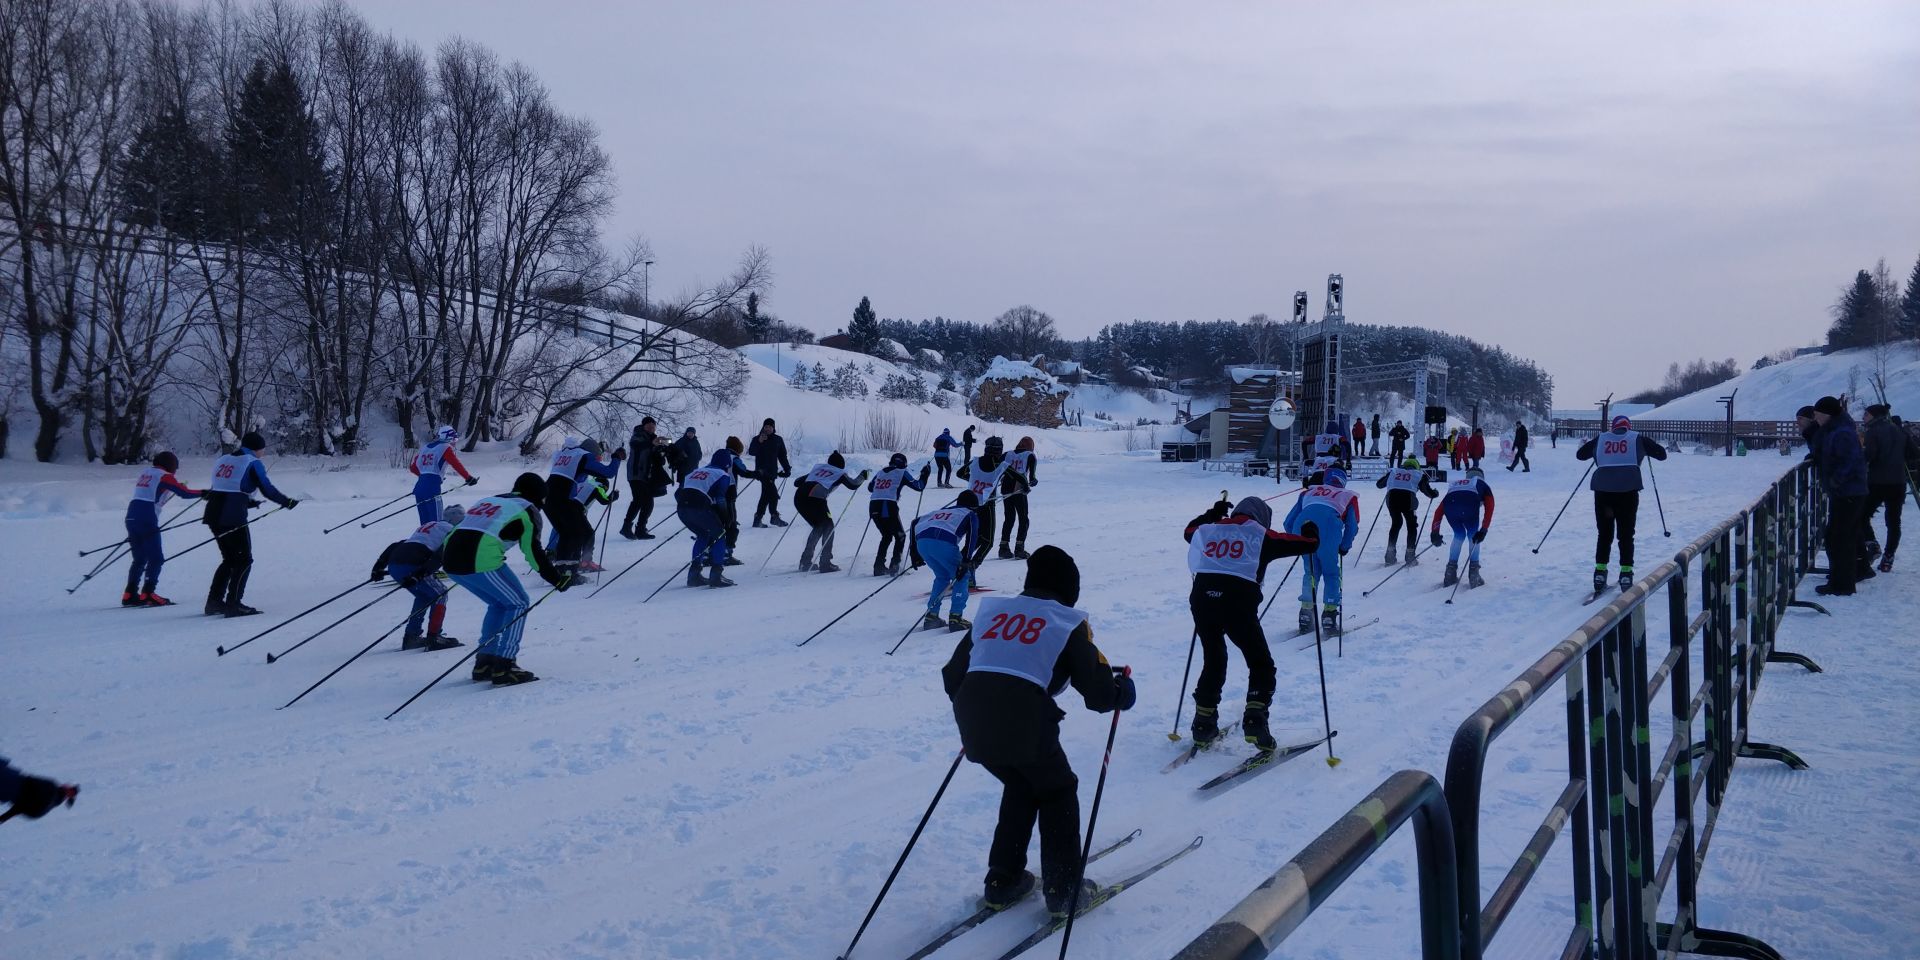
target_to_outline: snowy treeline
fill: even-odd
[[[32,422],[34,456],[47,461],[76,438],[89,458],[131,462],[170,424],[209,446],[219,431],[257,429],[291,449],[348,454],[365,447],[370,415],[399,422],[409,445],[428,423],[454,423],[472,442],[515,436],[527,447],[548,427],[725,400],[746,376],[739,356],[680,332],[721,313],[735,313],[769,283],[767,254],[750,250],[732,276],[653,311],[642,298],[644,241],[609,252],[600,230],[615,195],[612,167],[589,122],[560,112],[533,73],[467,41],[449,41],[430,53],[376,32],[342,3],[178,6],[165,0],[6,0],[0,12],[0,455],[13,424]],[[601,308],[671,320],[642,323]]]

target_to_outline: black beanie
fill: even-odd
[[[515,480],[512,490],[513,494],[527,501],[536,507],[542,507],[546,490],[546,482],[536,474],[529,472],[524,472]]]
[[[1023,593],[1045,592],[1068,606],[1076,605],[1080,590],[1080,574],[1073,558],[1063,550],[1050,544],[1037,549],[1029,558]]]
[[[1813,406],[1802,406],[1796,413],[1796,418],[1812,419],[1815,409]]]
[[[1833,416],[1843,415],[1845,411],[1839,400],[1832,396],[1822,396],[1814,405],[1815,412]]]
[[[763,422],[763,426],[776,426],[774,418],[766,418]]]
[[[180,468],[177,456],[170,451],[164,451],[155,455],[152,460],[152,464],[170,473],[175,472]]]
[[[830,453],[826,463],[836,468],[845,469],[846,465],[845,457],[838,451],[836,450]]]
[[[978,497],[971,489],[964,490],[956,497],[955,504],[960,507],[970,509],[975,509],[979,507],[980,503]]]
[[[241,439],[241,446],[246,449],[256,451],[264,450],[267,446],[266,440],[257,432],[249,430]]]

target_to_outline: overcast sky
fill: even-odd
[[[1883,255],[1902,279],[1920,254],[1920,3],[1731,3],[1124,3],[526,2],[522,0],[390,0],[359,5],[373,23],[427,47],[458,33],[536,69],[564,108],[596,122],[620,172],[621,198],[612,233],[650,238],[656,297],[723,274],[750,243],[770,248],[777,274],[769,309],[824,334],[842,326],[863,294],[883,317],[989,320],[1010,306],[1031,302],[1076,338],[1118,321],[1287,316],[1292,290],[1309,289],[1317,318],[1327,273],[1343,273],[1351,322],[1424,325],[1498,344],[1547,368],[1563,408],[1657,384],[1671,360],[1756,356],[1818,340],[1839,287]]]

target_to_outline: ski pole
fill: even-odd
[[[365,647],[289,701],[276,709],[283,710],[293,705],[374,648],[408,623],[411,618],[411,614],[406,618],[401,620],[393,627],[383,633]],[[443,600],[449,590],[441,594]]]
[[[113,550],[131,542],[132,537],[128,536],[107,545],[90,549],[78,551],[78,556],[83,558],[102,551]],[[177,526],[182,520],[182,516],[192,502],[182,504],[181,509],[174,514],[158,527],[157,532],[164,532]]]
[[[1589,462],[1586,472],[1584,472],[1560,510],[1543,535],[1540,542],[1532,550],[1533,554],[1538,554],[1545,541],[1573,499],[1577,494],[1581,484],[1585,481],[1587,476],[1592,470],[1594,466],[1594,462]]]
[[[405,513],[410,510],[417,509],[417,505],[409,505],[369,521],[360,523],[359,528],[364,529]],[[431,498],[436,501],[443,499],[444,493]]]
[[[184,555],[264,518],[285,509],[283,505],[275,508],[222,532],[210,537],[174,554],[163,558],[163,562],[171,562]]]
[[[1073,880],[1073,890],[1069,897],[1067,920],[1063,929],[1059,959],[1063,960],[1066,956],[1082,887],[1081,880],[1091,853],[1092,840],[1101,803],[1112,751],[1122,711],[1116,705],[1105,747],[1095,795],[1090,809],[1081,860]],[[1120,666],[1119,671],[1121,675],[1130,677],[1130,666]]]
[[[900,573],[894,574],[858,602],[817,630],[807,638],[799,642],[796,647],[804,646],[822,634],[891,584],[905,574],[905,570]]]
[[[1323,636],[1319,618],[1315,618],[1315,646],[1319,672],[1320,689],[1323,707],[1323,718],[1328,756],[1326,762],[1330,768],[1338,766],[1341,761],[1332,751],[1331,742],[1337,732],[1332,729],[1330,723],[1330,710],[1326,685],[1324,662],[1324,655],[1321,647]],[[1318,605],[1317,589],[1312,600]],[[1308,563],[1312,564],[1314,560],[1310,558]]]
[[[847,566],[847,574],[850,579],[854,574],[859,565],[860,552],[863,548],[866,535],[872,524],[872,518],[869,514],[861,535],[856,544],[856,549],[854,554]]]
[[[1373,587],[1363,592],[1362,597],[1368,597],[1373,592],[1377,591],[1395,576],[1407,568],[1411,563],[1399,565],[1377,584]],[[1415,528],[1412,532],[1415,537],[1415,541],[1417,545],[1419,532],[1430,521],[1438,498],[1429,498],[1429,509],[1419,528]],[[1423,545],[1409,550],[1410,560],[1415,559],[1426,549]]]
[[[400,501],[414,496],[413,492],[410,491],[335,526],[323,529],[323,535],[328,534],[347,525],[359,520],[371,514],[387,508]]]
[[[1654,471],[1653,464],[1650,459],[1647,463],[1648,474],[1651,481],[1663,530],[1663,536],[1670,538],[1672,534],[1668,526],[1664,513],[1664,509],[1658,489],[1657,476]]]
[[[846,949],[836,960],[847,960],[882,903],[954,776],[965,754],[963,747],[957,754],[934,796],[858,929]]]
[[[785,537],[792,530],[792,523],[782,528],[782,533],[776,540],[775,546],[769,552],[764,559],[761,567],[758,572],[764,573],[771,558],[777,552]],[[776,508],[779,492],[779,484],[776,480]],[[804,517],[795,517],[799,521],[804,521]]]
[[[1263,620],[1267,612],[1280,594],[1286,582],[1290,577],[1294,569],[1299,563],[1300,558],[1297,554],[1290,564],[1282,579],[1274,588],[1274,592],[1268,599],[1266,604],[1260,612],[1259,619]]]
[[[223,656],[271,633],[348,595],[372,582],[364,580],[357,582],[347,589],[239,643],[230,648],[222,646],[215,647],[217,656]]]
[[[1385,503],[1385,497],[1376,509],[1376,514],[1360,547],[1360,553],[1364,556],[1366,546],[1370,541],[1371,536],[1378,523],[1380,516],[1384,509]]]
[[[390,720],[400,712],[476,655],[482,646],[524,618],[536,607],[558,590],[558,586],[553,586],[498,630],[486,637],[458,661],[389,714],[383,719]]]
[[[1197,644],[1198,632],[1196,627],[1192,634],[1181,686],[1182,693],[1177,705],[1176,714],[1167,738],[1173,742],[1178,742],[1182,739],[1179,729],[1179,724],[1184,708],[1188,681]]]
[[[908,628],[894,646],[887,651],[886,655],[891,656],[895,654],[905,641],[912,634],[923,618],[923,615],[916,615]],[[941,598],[947,596],[947,591],[942,591]],[[936,609],[938,602],[936,598]]]
[[[67,589],[67,594],[73,594],[84,584],[100,574],[125,554],[121,549],[115,549],[88,571],[74,586]],[[114,545],[119,548],[125,544]]]
[[[634,561],[610,578],[600,583],[586,598],[590,599],[625,574],[684,532],[686,528],[684,526],[667,537],[641,557]]]
[[[614,498],[610,497],[603,514],[602,522],[597,532],[599,545],[597,565],[604,567],[605,551],[608,538],[607,533],[611,512],[614,506]],[[618,494],[618,485],[620,474],[617,470],[610,484],[610,493]]]
[[[645,598],[643,599],[642,603],[648,602],[674,580],[682,572],[686,571],[691,565],[691,558],[688,562],[684,563],[665,581]]]
[[[373,605],[404,588],[396,584],[389,590],[376,596],[372,599],[278,654],[268,653],[267,663],[272,664],[294,651],[369,608]]]

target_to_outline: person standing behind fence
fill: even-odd
[[[1523,467],[1522,472],[1530,472],[1530,462],[1526,455],[1529,438],[1528,432],[1524,422],[1516,421],[1513,441],[1514,451],[1513,461],[1506,469],[1511,473],[1517,465]]]
[[[1912,455],[1912,442],[1906,432],[1890,419],[1890,407],[1884,403],[1866,407],[1867,420],[1864,443],[1868,489],[1862,520],[1862,530],[1869,560],[1879,558],[1879,572],[1891,572],[1901,537],[1901,519],[1908,486],[1907,461]],[[1883,552],[1872,527],[1873,517],[1882,506],[1885,510],[1887,535]]]
[[[203,493],[184,486],[173,476],[178,467],[178,457],[168,450],[155,455],[150,466],[137,477],[133,494],[128,505],[125,522],[132,559],[121,603],[125,607],[170,606],[172,601],[155,593],[164,559],[159,517],[159,511],[171,497],[177,495],[186,499],[199,499]],[[1897,531],[1897,518],[1892,528]]]
[[[1610,423],[1610,430],[1583,444],[1576,453],[1577,460],[1594,460],[1590,489],[1594,495],[1594,510],[1597,528],[1593,590],[1597,594],[1607,586],[1608,563],[1614,541],[1618,541],[1619,585],[1622,590],[1630,588],[1633,582],[1634,538],[1640,490],[1644,487],[1639,464],[1646,456],[1663,461],[1668,457],[1665,448],[1655,441],[1632,430],[1629,418],[1617,415]]]
[[[1828,493],[1829,511],[1825,545],[1829,572],[1828,582],[1815,586],[1815,593],[1825,596],[1849,596],[1855,593],[1857,582],[1877,575],[1866,560],[1860,537],[1868,486],[1866,458],[1855,423],[1837,397],[1823,396],[1814,405],[1813,419],[1820,426],[1815,436],[1814,460],[1817,473]]]
[[[747,453],[755,458],[754,475],[758,482],[759,490],[752,524],[756,529],[768,526],[762,520],[763,516],[770,516],[770,523],[774,526],[783,527],[788,525],[779,515],[778,479],[791,476],[791,468],[784,439],[777,434],[774,418],[766,418],[761,429],[749,443]]]

